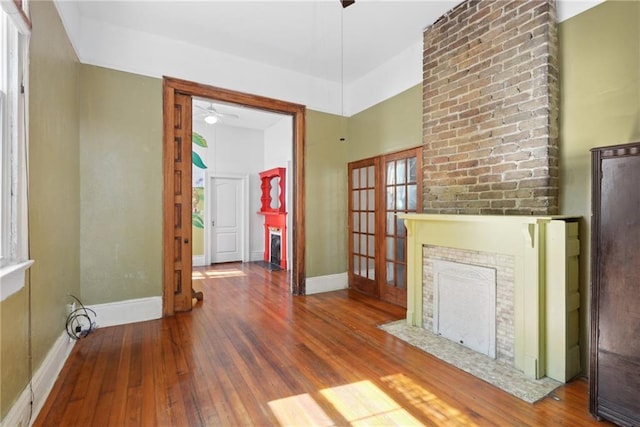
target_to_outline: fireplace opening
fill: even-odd
[[[281,236],[279,233],[271,231],[270,234],[270,263],[280,266],[281,262]]]
[[[434,296],[433,317],[433,332],[471,349],[484,354],[492,358],[496,358],[496,269],[474,265],[433,259]]]
[[[472,327],[483,325],[485,333],[493,335],[488,338],[489,347],[481,346],[486,350],[472,349],[514,367],[515,344],[514,277],[515,258],[511,255],[468,250],[434,245],[423,245],[423,271],[424,275],[423,292],[423,327],[437,334],[443,335],[434,326],[438,320],[439,310],[443,303],[445,309],[450,307],[448,299],[454,292],[462,292],[462,298],[472,299],[471,308],[475,313],[466,313],[462,315],[467,319],[471,317],[477,320]],[[450,293],[441,295],[441,284],[436,284],[436,280],[444,280],[445,284],[455,279],[458,283],[452,288]],[[468,290],[461,290],[455,288],[469,286],[469,282],[480,278],[479,288]],[[448,337],[459,344],[461,339],[465,342],[461,345],[467,346],[471,343],[468,338],[457,338]],[[474,271],[465,271],[467,266],[474,267]],[[455,321],[461,316],[453,315]],[[458,304],[454,299],[452,304]],[[477,291],[481,295],[474,295]],[[465,335],[469,331],[462,331]]]

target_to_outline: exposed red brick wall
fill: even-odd
[[[556,8],[554,0],[466,0],[424,31],[423,73],[424,212],[433,213],[546,215],[558,213],[558,119],[559,101]]]

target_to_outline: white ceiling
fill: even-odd
[[[422,37],[423,29],[458,4],[461,0],[359,0],[345,10],[338,0],[247,1],[243,0],[224,1],[144,0],[138,1],[106,0],[85,0],[78,2],[81,17],[173,39],[328,80],[350,82],[359,78],[409,47]],[[560,0],[559,7],[559,21],[598,1],[574,0]]]
[[[289,116],[256,109],[246,108],[231,104],[212,102],[206,99],[197,97],[193,99],[193,120],[205,123],[203,119],[207,116],[206,110],[211,106],[219,113],[230,116],[219,118],[218,123],[209,126],[216,126],[225,125],[235,127],[259,130],[263,131],[273,126],[281,120]]]
[[[86,0],[79,3],[80,16],[126,28],[163,36],[188,43],[328,80],[341,81],[341,49],[344,49],[344,82],[352,81],[380,65],[421,38],[423,28],[460,2],[456,0],[407,1],[393,0],[357,0],[353,6],[343,9],[338,0],[299,1],[112,1]]]
[[[64,25],[81,62],[156,77],[166,75],[303,104],[312,109],[349,116],[415,85],[421,80],[422,31],[458,4],[459,0],[358,0],[344,10],[338,0],[234,1],[139,0],[55,0]],[[562,21],[599,3],[604,0],[558,0],[558,20]]]

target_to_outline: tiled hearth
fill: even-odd
[[[403,320],[382,325],[380,328],[400,339],[431,354],[436,357],[507,392],[529,403],[534,403],[547,395],[562,383],[547,377],[536,379],[530,378],[512,366],[461,346],[455,343],[417,327],[408,325]]]

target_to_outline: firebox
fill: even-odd
[[[276,265],[281,266],[281,232],[279,229],[273,230],[275,229],[270,229],[270,245],[269,252],[270,250],[269,259],[270,263]]]

